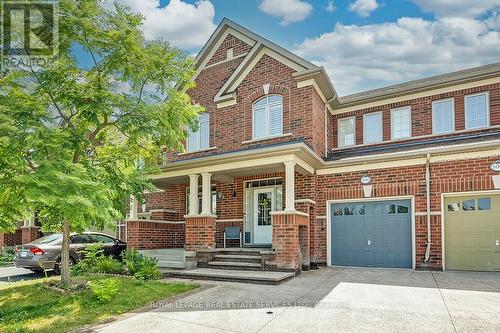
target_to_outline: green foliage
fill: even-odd
[[[144,257],[141,253],[134,249],[128,249],[123,252],[122,253],[122,258],[128,273],[131,275],[135,275],[140,269],[142,264],[143,258]]]
[[[0,263],[10,263],[14,261],[15,257],[15,251],[13,248],[7,247],[3,247],[5,248],[0,249]]]
[[[83,259],[75,265],[71,269],[74,275],[80,275],[86,273],[103,273],[116,274],[123,273],[125,269],[123,263],[117,260],[110,257],[104,256],[103,245],[100,243],[90,245],[84,250],[82,252]]]
[[[37,212],[43,230],[60,230],[62,221],[68,221],[72,231],[81,231],[91,226],[103,227],[123,218],[131,194],[141,197],[143,191],[155,189],[147,175],[156,171],[161,147],[182,149],[181,143],[186,137],[188,128],[197,128],[197,116],[203,108],[193,103],[185,91],[193,88],[195,71],[192,58],[161,40],[147,41],[139,29],[144,18],[119,5],[109,11],[100,0],[60,0],[59,5],[59,49],[58,60],[48,67],[13,70],[6,69],[0,72],[0,189],[0,230],[13,231],[15,223]],[[91,63],[82,66],[72,50],[76,45],[83,49]],[[147,167],[139,169],[136,160],[145,160]]]
[[[117,260],[110,257],[104,257],[97,261],[94,272],[101,273],[114,274],[118,274],[123,273],[125,269],[123,263]]]
[[[118,279],[114,278],[101,279],[103,280],[93,281],[89,282],[90,287],[92,292],[97,299],[102,302],[107,302],[111,301],[114,296],[118,293],[119,289],[118,284]]]
[[[85,273],[94,272],[97,266],[98,262],[104,258],[104,252],[103,247],[101,243],[96,243],[90,245],[83,250],[82,250],[80,255],[84,258],[71,268],[73,274],[77,275]]]
[[[122,257],[128,273],[143,281],[150,280],[157,280],[161,278],[161,273],[158,267],[158,261],[156,258],[145,256],[136,250],[134,249],[123,251]]]
[[[131,311],[155,301],[164,300],[170,297],[194,289],[197,285],[182,283],[168,283],[161,281],[151,281],[144,283],[139,280],[126,277],[117,277],[119,290],[118,295],[112,298],[110,302],[102,302],[97,299],[89,288],[80,293],[61,293],[45,287],[46,279],[17,282],[0,285],[0,332],[5,333],[33,332],[40,333],[59,333],[75,331],[77,328],[105,320],[112,316]],[[77,280],[99,281],[108,277],[92,275],[75,278]]]

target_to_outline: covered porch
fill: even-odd
[[[154,243],[155,238],[165,237],[166,234],[173,234],[172,229],[176,229],[176,241],[168,241],[178,247],[182,238],[184,249],[194,257],[200,267],[213,260],[225,246],[231,248],[241,248],[265,250],[263,269],[291,270],[296,271],[309,267],[310,259],[310,210],[314,208],[314,201],[308,198],[307,184],[313,177],[315,168],[304,159],[310,158],[304,154],[292,153],[262,156],[234,161],[230,159],[209,165],[203,159],[203,165],[195,161],[183,163],[182,167],[175,164],[164,172],[154,176],[154,182],[162,192],[150,195],[144,206],[132,199],[131,211],[128,224],[132,226],[143,224],[148,231],[128,228],[128,237],[132,236],[139,242],[143,241]],[[240,229],[240,239],[224,239],[228,227]],[[144,240],[144,234],[149,234],[152,240]],[[148,220],[140,220],[141,216],[147,216]],[[179,229],[183,229],[183,236]]]

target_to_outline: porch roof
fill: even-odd
[[[304,142],[295,142],[280,145],[261,147],[240,151],[226,153],[178,161],[169,163],[163,167],[161,172],[150,176],[158,187],[166,186],[172,184],[179,184],[188,182],[190,174],[200,174],[206,172],[212,174],[212,179],[224,182],[231,182],[235,178],[269,173],[284,172],[284,162],[288,161],[292,161],[296,162],[296,171],[305,174],[314,174],[316,169],[321,167],[321,160]]]

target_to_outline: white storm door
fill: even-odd
[[[272,244],[272,235],[271,212],[275,210],[275,199],[274,201],[275,190],[271,188],[265,189],[256,189],[254,192],[254,244]]]

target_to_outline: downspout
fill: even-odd
[[[427,242],[425,254],[424,263],[428,263],[431,253],[431,222],[430,199],[430,182],[431,178],[430,171],[430,156],[429,152],[426,156],[426,172],[425,176],[426,186],[426,212],[427,234]]]
[[[336,98],[337,97],[333,97],[325,102],[324,113],[324,156],[325,158],[328,157],[328,107],[329,103],[334,101]]]

